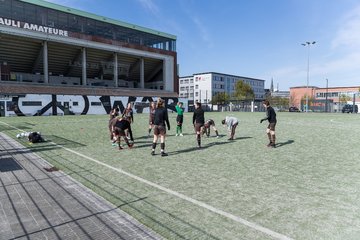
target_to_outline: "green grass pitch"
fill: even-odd
[[[360,131],[360,115],[342,114],[288,113],[277,113],[278,123],[276,129],[278,146],[275,150],[267,148],[266,123],[259,124],[259,120],[264,117],[264,113],[211,113],[205,112],[205,119],[213,118],[221,136],[217,139],[212,129],[211,137],[202,139],[203,149],[197,151],[195,137],[192,126],[192,113],[184,114],[184,137],[175,137],[176,123],[176,113],[169,113],[171,129],[166,140],[166,149],[169,157],[150,156],[152,139],[147,137],[148,121],[148,114],[135,114],[133,127],[135,146],[131,151],[126,146],[120,151],[110,144],[108,130],[108,116],[82,116],[20,117],[0,118],[0,130],[14,138],[19,131],[12,127],[27,131],[41,131],[48,142],[30,145],[22,138],[18,141],[114,204],[160,234],[167,239],[281,239],[356,239],[360,239],[360,153],[359,149]],[[236,141],[227,141],[226,130],[220,123],[226,115],[238,117],[240,121],[236,133]],[[143,179],[155,185],[150,185],[136,177]],[[248,221],[250,226],[241,222]],[[161,152],[158,144],[157,153]]]

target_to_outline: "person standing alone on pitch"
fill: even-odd
[[[201,136],[202,128],[204,125],[205,120],[204,115],[204,111],[201,106],[201,104],[200,102],[196,102],[195,105],[195,109],[193,115],[193,123],[195,130],[196,134],[196,138],[198,146],[198,148],[201,148]]]
[[[228,131],[230,134],[230,136],[228,140],[234,140],[235,131],[239,121],[238,120],[236,117],[232,117],[226,116],[226,118],[222,120],[222,124],[227,126],[228,130]]]
[[[176,122],[177,120],[176,136],[183,136],[182,132],[183,116],[183,111],[184,113],[183,107],[182,109],[183,104],[182,102],[178,102],[175,108],[176,108],[177,115]]]
[[[168,155],[165,151],[165,145],[166,125],[169,131],[170,129],[170,124],[168,118],[167,108],[165,106],[164,100],[160,98],[157,100],[157,104],[155,112],[154,123],[154,136],[153,140],[152,147],[151,155],[155,155],[155,151],[158,139],[159,134],[160,135],[161,147],[161,157],[168,156]]]
[[[266,130],[267,135],[270,142],[268,142],[270,143],[266,146],[274,148],[276,147],[275,142],[276,139],[275,134],[275,127],[277,122],[275,110],[271,107],[269,102],[268,100],[264,100],[263,103],[263,105],[266,109],[266,117],[260,120],[260,124],[261,123],[266,120],[268,120],[269,124]]]

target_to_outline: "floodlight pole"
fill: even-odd
[[[328,112],[328,79],[326,79],[326,90],[325,105],[325,112]]]
[[[303,46],[307,46],[308,47],[307,62],[307,78],[306,93],[307,91],[306,98],[306,112],[308,112],[308,105],[309,99],[308,95],[309,79],[309,70],[310,50],[310,46],[316,43],[315,41],[311,42],[308,42],[302,43]]]

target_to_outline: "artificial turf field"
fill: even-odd
[[[135,147],[131,150],[126,147],[120,151],[110,144],[108,130],[108,116],[63,116],[41,117],[18,117],[0,118],[0,130],[14,138],[19,131],[40,131],[48,142],[30,145],[24,138],[17,140],[55,166],[62,170],[137,219],[167,239],[360,239],[360,153],[359,149],[360,131],[360,114],[277,113],[277,148],[271,150],[265,146],[268,142],[265,132],[267,123],[260,124],[259,120],[264,117],[264,113],[211,113],[205,112],[205,119],[213,118],[221,136],[215,139],[213,130],[211,138],[202,138],[202,149],[198,151],[191,122],[192,114],[187,112],[184,116],[184,137],[175,137],[176,121],[176,113],[169,113],[171,129],[166,140],[166,151],[169,157],[160,157],[160,144],[157,145],[157,156],[150,156],[152,138],[147,138],[148,114],[135,114],[133,128]],[[226,115],[238,117],[240,121],[236,133],[236,141],[227,141],[226,128],[219,123]]]

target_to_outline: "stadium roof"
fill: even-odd
[[[64,12],[73,14],[84,17],[89,18],[100,21],[128,28],[133,29],[147,33],[153,34],[159,36],[169,38],[175,40],[176,40],[176,36],[166,33],[147,28],[132,24],[127,23],[117,20],[101,16],[83,11],[53,3],[41,0],[20,0],[20,1],[36,5],[43,7],[52,9]]]

